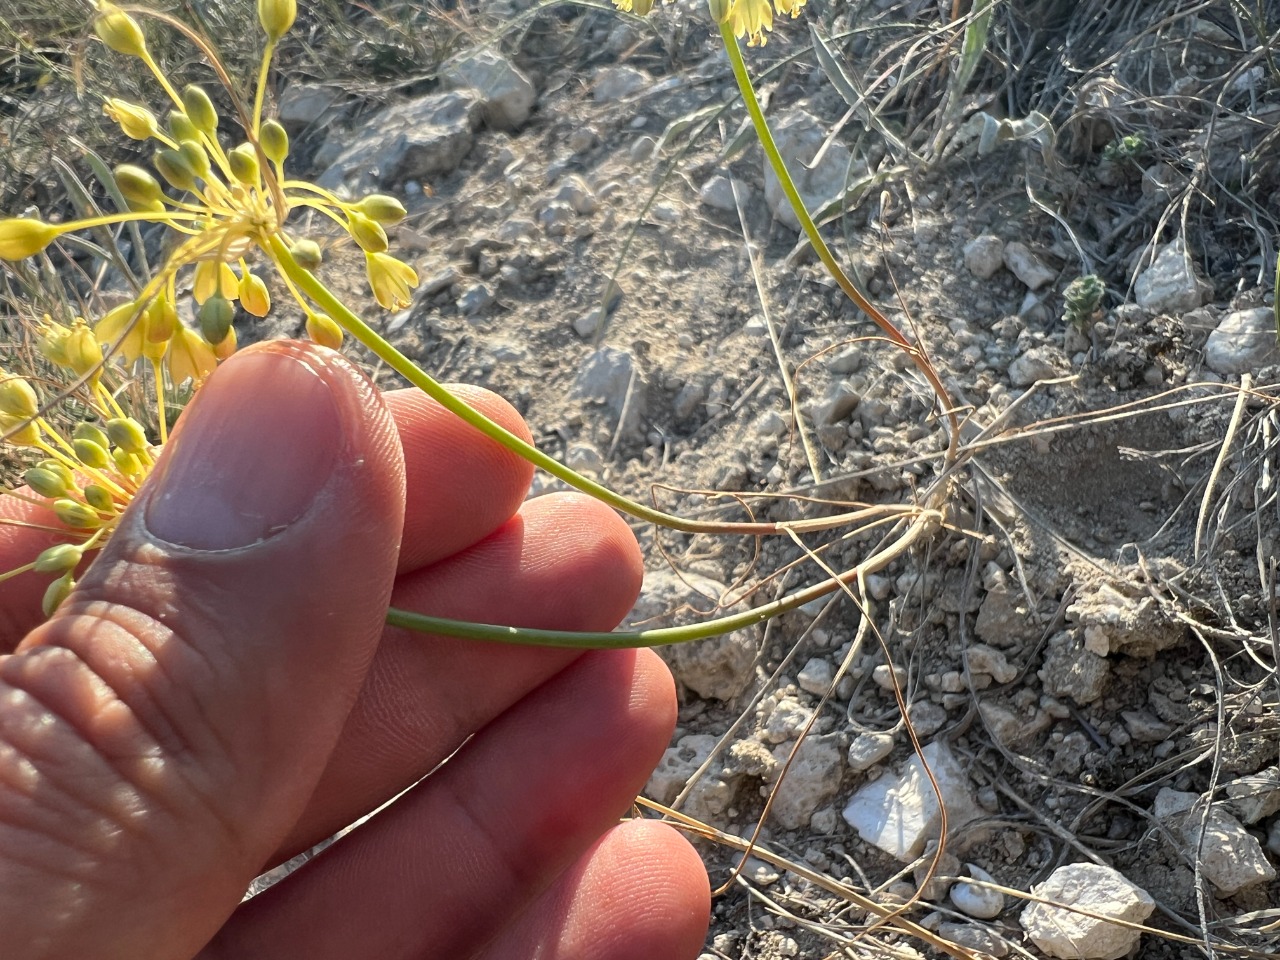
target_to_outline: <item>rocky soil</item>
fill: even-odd
[[[1234,4],[1149,4],[1141,16],[1094,3],[1009,12],[971,91],[946,108],[947,52],[931,46],[935,73],[902,74],[920,95],[892,100],[885,77],[914,56],[903,39],[948,21],[931,3],[814,4],[807,17],[832,34],[859,26],[838,48],[878,114],[849,106],[811,52],[804,22],[787,23],[753,60],[777,135],[812,208],[844,196],[825,232],[874,301],[928,351],[961,412],[965,442],[944,530],[868,581],[863,610],[842,594],[749,631],[665,652],[681,686],[680,727],[646,795],[738,838],[754,838],[792,866],[702,841],[718,897],[706,958],[944,955],[851,904],[844,889],[893,906],[950,943],[996,956],[1173,958],[1203,954],[1197,942],[1274,953],[1280,892],[1280,717],[1275,604],[1277,355],[1270,276],[1274,263],[1271,130],[1280,84]],[[619,490],[687,515],[778,519],[834,512],[834,503],[913,504],[937,479],[947,438],[932,394],[904,355],[885,343],[815,263],[743,123],[727,61],[697,13],[670,7],[644,23],[573,5],[522,18],[527,3],[480,3],[477,23],[508,26],[498,42],[454,59],[426,89],[375,98],[303,80],[282,89],[278,111],[320,184],[403,195],[412,215],[393,240],[424,278],[410,309],[382,317],[382,330],[438,378],[485,384],[517,403],[543,449]],[[681,536],[637,526],[651,569],[634,621],[650,625],[769,599],[824,575],[793,542]],[[806,545],[838,570],[856,564],[883,530],[814,536]],[[1067,318],[1067,286],[1090,273],[1108,285],[1098,307]],[[1020,48],[1041,79],[1018,87],[1007,70]],[[1151,924],[1181,941],[1104,921]],[[1081,906],[1087,917],[1026,898]],[[1057,76],[1071,41],[1073,75]],[[541,477],[533,495],[561,486]]]

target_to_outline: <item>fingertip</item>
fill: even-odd
[[[404,452],[407,486],[405,533],[399,568],[402,573],[433,563],[478,542],[510,518],[524,500],[534,471],[531,463],[484,435],[420,391],[412,388],[387,393],[386,402],[396,422]],[[447,389],[458,398],[525,442],[531,442],[531,435],[522,417],[507,401],[486,389],[454,384]]]

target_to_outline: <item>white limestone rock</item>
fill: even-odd
[[[1214,372],[1224,376],[1253,372],[1265,365],[1276,363],[1280,358],[1280,350],[1277,346],[1276,321],[1273,309],[1268,306],[1228,313],[1206,340],[1204,351],[1205,364]]]
[[[927,840],[937,835],[941,817],[937,797],[919,756],[912,756],[898,776],[886,775],[860,788],[852,797],[843,812],[844,818],[864,840],[902,861],[910,861],[919,855]],[[936,741],[923,748],[924,757],[935,777],[946,808],[949,827],[953,832],[981,816],[982,812],[974,800],[968,776],[945,743]]]
[[[1003,251],[1003,263],[1029,290],[1036,291],[1054,281],[1058,273],[1047,266],[1024,244],[1015,240],[1005,245]]]
[[[706,640],[660,648],[660,653],[667,662],[677,680],[699,696],[707,699],[732,700],[745,688],[753,675],[758,629],[746,629]],[[725,591],[725,585],[699,574],[685,573],[682,578],[668,569],[646,572],[642,593],[627,619],[628,623],[646,628],[683,624],[700,619],[697,613],[679,609],[687,605],[707,612]]]
[[[983,280],[990,279],[1004,264],[1004,243],[999,237],[991,234],[984,234],[970,240],[963,248],[963,257],[966,268],[976,277]]]
[[[855,737],[849,747],[847,758],[850,768],[856,772],[863,772],[873,767],[892,752],[894,745],[894,739],[891,733],[867,732]]]
[[[1163,613],[1157,601],[1149,595],[1131,596],[1105,582],[1077,582],[1077,597],[1067,609],[1067,618],[1082,629],[1085,649],[1102,657],[1117,653],[1140,657],[1151,657],[1182,642],[1186,638],[1187,627]]]
[[[821,736],[810,735],[800,745],[790,766],[777,786],[771,809],[771,818],[786,829],[799,829],[807,827],[814,813],[835,795],[840,786],[842,761],[841,738],[837,733]],[[773,752],[780,771],[791,749],[791,744],[781,744]]]
[[[791,172],[800,195],[811,214],[843,193],[847,178],[850,174],[850,150],[838,141],[827,143],[828,127],[811,114],[801,109],[794,109],[771,122],[777,147]],[[777,220],[794,230],[800,230],[799,222],[770,166],[766,162],[764,175],[766,203]],[[823,156],[816,165],[810,165],[818,152],[825,145]]]
[[[1142,922],[1154,911],[1155,905],[1150,895],[1110,867],[1089,863],[1076,863],[1057,868],[1045,882],[1032,886],[1034,896],[1065,906],[1052,906],[1046,903],[1030,903],[1020,915],[1021,925],[1035,945],[1049,956],[1063,960],[1119,960],[1138,944],[1141,932],[1063,908],[1074,907],[1108,918],[1130,922]]]
[[[688,735],[679,739],[676,744],[668,748],[650,778],[644,791],[645,795],[662,804],[669,805],[674,801],[690,779],[708,758],[718,741],[717,737],[709,735]],[[705,820],[715,820],[728,809],[734,798],[736,779],[723,766],[714,763],[693,787],[680,808],[685,814]]]
[[[514,131],[522,127],[527,121],[536,100],[536,91],[531,80],[508,60],[492,49],[484,48],[468,56],[454,58],[442,64],[440,77],[448,88],[472,88],[478,92],[482,100],[485,123],[492,129]]]
[[[1206,300],[1206,287],[1199,278],[1194,263],[1180,240],[1162,246],[1151,265],[1138,276],[1134,288],[1136,302],[1144,309],[1153,313],[1181,314],[1201,306]]]

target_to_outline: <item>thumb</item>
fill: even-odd
[[[56,616],[0,661],[0,921],[6,957],[189,958],[212,936],[303,808],[341,729],[380,634],[396,565],[404,503],[402,454],[394,425],[372,384],[338,354],[306,344],[277,342],[243,350],[216,371],[185,412],[159,463],[108,543]]]

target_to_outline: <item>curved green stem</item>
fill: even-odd
[[[734,533],[759,535],[777,532],[778,526],[772,523],[717,523],[692,521],[652,508],[623,496],[565,466],[461,401],[390,344],[337,298],[310,272],[298,265],[279,236],[272,234],[268,238],[271,254],[285,275],[346,330],[379,358],[408,381],[465,422],[504,447],[573,487],[630,516],[682,532]]]
[[[949,429],[947,461],[952,462],[958,449],[960,435],[959,424],[952,402],[936,371],[920,348],[912,344],[894,324],[857,289],[830,250],[807,210],[773,138],[771,130],[758,101],[738,43],[730,23],[726,21],[718,26],[737,84],[762,147],[775,174],[810,243],[828,272],[854,304],[869,316],[891,341],[907,352],[936,395],[948,422]]]
[[[919,512],[902,536],[855,567],[827,580],[784,597],[740,613],[684,626],[637,631],[585,632],[524,628],[460,621],[424,615],[392,607],[387,614],[387,624],[420,632],[457,638],[510,644],[588,649],[613,649],[670,645],[715,637],[762,622],[821,598],[865,575],[882,570],[908,549],[925,533],[934,529],[942,518],[936,511]]]

